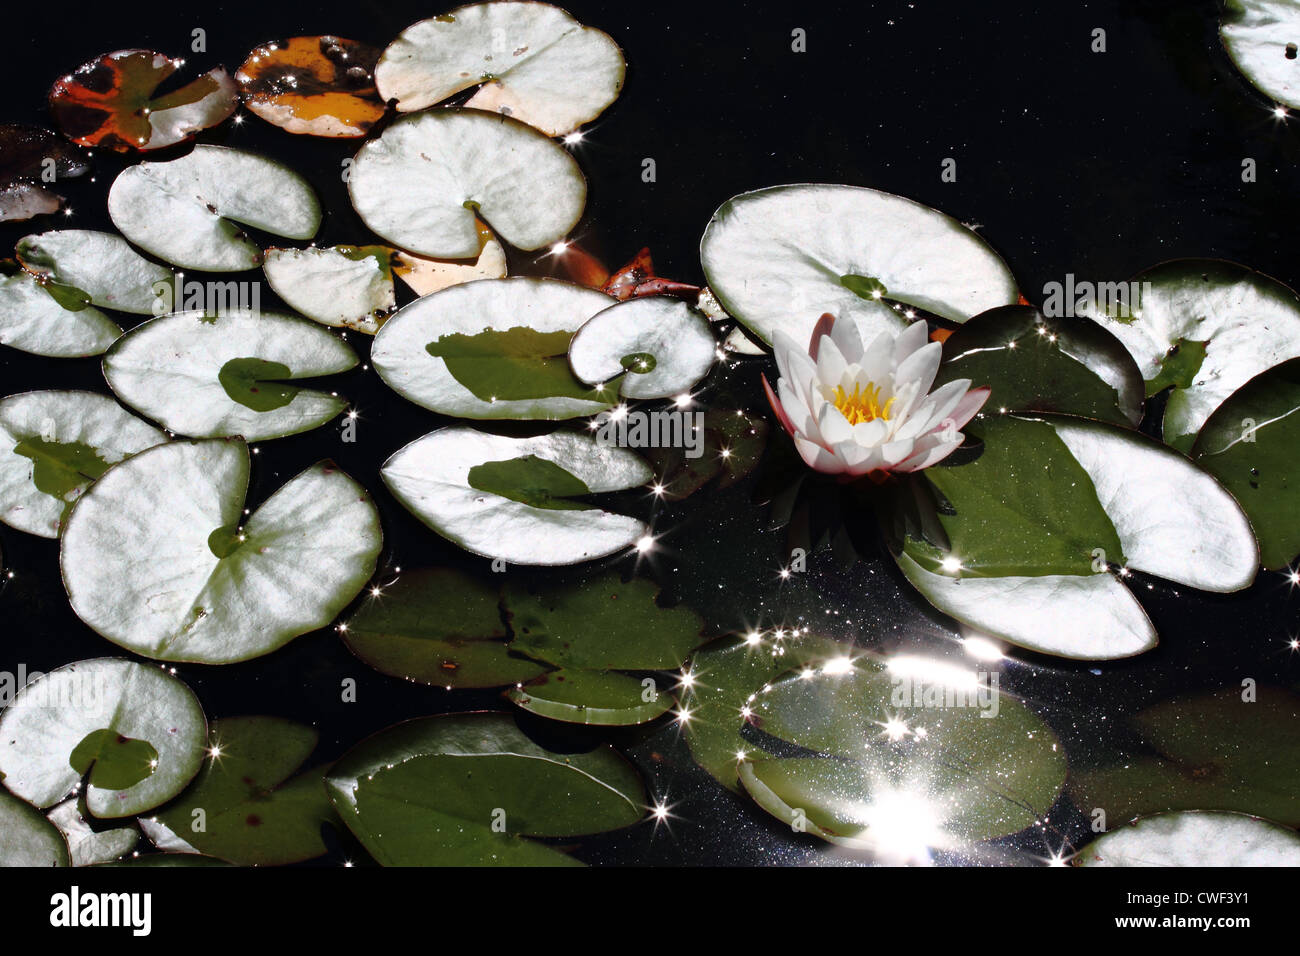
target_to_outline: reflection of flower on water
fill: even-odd
[[[919,321],[895,337],[883,332],[865,349],[854,322],[825,314],[816,325],[806,352],[784,333],[776,332],[774,351],[780,374],[775,393],[764,376],[764,387],[780,422],[792,437],[803,462],[817,471],[848,476],[873,475],[918,471],[941,461],[962,444],[964,437],[960,430],[980,409],[989,396],[989,388],[970,389],[970,379],[955,380],[929,392],[941,360],[942,345],[927,341],[927,325]]]

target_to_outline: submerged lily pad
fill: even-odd
[[[1086,846],[1076,857],[1076,865],[1123,867],[1300,867],[1300,836],[1294,830],[1244,814],[1188,811],[1146,817],[1120,829],[1105,834]]]
[[[89,812],[100,819],[133,816],[156,807],[182,791],[199,769],[206,726],[202,708],[188,687],[159,668],[119,659],[104,658],[66,665],[27,684],[0,716],[0,735],[7,743],[0,751],[0,774],[9,790],[38,807],[49,808],[69,796],[87,774],[90,778],[82,793]],[[155,755],[141,766],[128,766],[146,746]],[[125,785],[119,779],[125,769],[136,782]],[[101,756],[112,765],[102,773],[97,765]],[[104,749],[120,745],[123,749],[112,755]]]
[[[497,687],[531,680],[547,670],[543,665],[513,652],[506,641],[507,633],[501,617],[498,589],[462,572],[447,568],[429,568],[405,572],[365,602],[340,630],[349,648],[367,664],[386,674],[431,685],[447,687]]]
[[[885,857],[922,858],[928,848],[951,849],[1020,831],[1038,822],[1053,805],[1065,781],[1066,763],[1054,734],[1026,706],[999,691],[996,682],[968,665],[901,655],[884,666],[863,658],[816,672],[808,669],[783,676],[754,700],[752,721],[765,734],[822,756],[772,759],[755,750],[740,766],[741,781],[762,807],[789,824],[802,817],[808,831],[836,843],[873,850]]]
[[[1208,418],[1198,437],[1190,456],[1234,495],[1247,514],[1259,542],[1262,566],[1269,569],[1285,568],[1300,551],[1300,464],[1295,451],[1300,447],[1300,358],[1277,366],[1255,377],[1229,398]]]
[[[95,306],[138,314],[161,314],[160,297],[165,304],[171,299],[175,278],[171,271],[146,259],[135,252],[127,242],[114,234],[89,230],[58,230],[25,237],[19,242],[16,251],[17,259],[27,271],[37,276],[45,285],[62,287],[67,293]]]
[[[462,259],[477,256],[482,246],[477,224],[481,218],[503,240],[522,250],[536,250],[561,240],[583,215],[587,184],[575,161],[565,149],[531,127],[512,119],[469,109],[447,108],[405,117],[392,124],[358,151],[347,179],[353,205],[361,219],[380,237],[413,253],[436,258]]]
[[[53,214],[63,207],[63,197],[47,187],[47,177],[51,171],[56,179],[78,177],[90,168],[83,151],[49,130],[16,124],[0,124],[0,222],[28,220],[38,215]]]
[[[91,392],[69,391],[42,391],[17,394],[0,400],[0,520],[20,530],[46,537],[57,537],[69,506],[111,465],[131,455],[167,440],[167,435],[126,412],[110,398]]]
[[[326,625],[354,598],[373,572],[381,543],[378,513],[365,490],[329,462],[314,465],[284,485],[247,518],[243,512],[249,474],[249,453],[242,441],[172,442],[147,450],[110,469],[78,500],[65,526],[60,559],[64,580],[74,611],[91,627],[110,640],[144,656],[160,660],[228,663],[267,654],[295,637]]]
[[[652,686],[648,686],[639,678],[624,674],[590,670],[560,669],[543,674],[522,686],[510,690],[507,697],[522,709],[549,719],[586,725],[615,726],[642,724],[665,714],[676,703],[671,695]]]
[[[303,240],[311,238],[319,227],[322,211],[313,190],[302,177],[274,160],[231,148],[200,144],[185,156],[165,162],[147,162],[131,166],[118,175],[108,194],[108,210],[114,224],[133,244],[164,260],[184,268],[206,271],[240,271],[254,268],[262,262],[261,247],[238,229],[241,224],[279,236]]]
[[[73,358],[101,354],[121,335],[120,327],[96,308],[90,306],[84,293],[48,281],[43,282],[11,260],[2,260],[0,264],[0,343],[33,354],[55,358]]]
[[[1141,420],[1144,394],[1142,376],[1122,343],[1095,322],[1076,318],[1045,319],[1035,308],[1023,306],[1005,306],[977,315],[954,331],[943,343],[944,360],[934,381],[934,388],[961,378],[993,390],[986,407],[994,409],[1067,413],[1127,426],[1136,426]]]
[[[120,339],[107,353],[103,361],[105,380],[122,401],[173,432],[193,437],[239,436],[251,441],[292,435],[318,427],[344,411],[346,399],[293,384],[296,379],[321,377],[346,371],[357,365],[357,356],[345,342],[311,322],[284,314],[237,309],[214,315],[197,312],[176,313],[145,322]]]
[[[330,248],[286,249],[266,249],[263,268],[271,288],[295,311],[326,326],[347,328],[373,335],[395,305],[392,262],[393,250],[380,246],[339,246]]]
[[[334,36],[302,36],[263,44],[251,52],[234,77],[250,111],[291,133],[328,137],[363,137],[384,114],[384,104],[375,90],[373,72],[380,50],[361,42]]]
[[[538,2],[492,2],[467,5],[409,26],[385,49],[374,75],[383,100],[394,100],[403,112],[422,110],[471,87],[480,87],[465,105],[511,116],[554,136],[567,133],[595,118],[619,96],[626,66],[617,44],[602,31],[581,25],[560,8]]]
[[[764,452],[769,429],[767,421],[760,416],[737,409],[714,408],[703,412],[703,427],[698,446],[692,449],[683,444],[669,447],[647,448],[644,453],[652,463],[658,475],[657,494],[667,500],[679,500],[694,493],[716,478],[715,488],[722,489],[729,487],[749,474],[758,464]]]
[[[573,858],[530,837],[569,837],[621,828],[635,823],[643,817],[647,797],[637,772],[608,744],[584,754],[556,754],[539,747],[518,730],[510,716],[491,713],[472,713],[418,719],[393,726],[355,747],[326,774],[326,787],[342,819],[376,860],[386,866],[573,865]]]
[[[723,204],[715,213],[701,241],[701,262],[708,284],[721,306],[770,346],[778,329],[805,343],[821,315],[828,312],[856,322],[866,342],[882,331],[897,334],[907,323],[885,300],[914,306],[958,323],[996,306],[1014,304],[1019,299],[1014,280],[1000,257],[974,232],[945,214],[905,198],[865,188],[833,185],[784,185],[742,194]]]
[[[107,863],[118,860],[134,850],[139,841],[140,833],[134,826],[111,828],[94,827],[86,820],[81,811],[79,798],[73,797],[51,809],[47,815],[49,820],[59,829],[67,843],[71,866],[89,866]]]
[[[1300,8],[1291,0],[1227,0],[1220,28],[1220,37],[1233,63],[1257,89],[1272,99],[1293,108],[1300,108],[1300,62],[1297,58],[1297,50],[1300,46]]]
[[[323,767],[292,776],[312,754],[318,742],[318,733],[310,727],[276,717],[239,717],[215,721],[210,728],[207,760],[194,782],[178,799],[139,823],[146,835],[163,850],[183,848],[245,866],[283,865],[313,858],[326,852],[321,826],[336,819],[322,785]]]
[[[50,111],[66,136],[81,145],[122,151],[158,149],[177,144],[228,118],[238,106],[238,90],[224,69],[218,67],[175,90],[155,97],[156,89],[185,62],[150,50],[132,49],[107,53],[79,67],[75,72],[56,81],[49,94]]]
[[[706,376],[716,360],[716,344],[706,318],[682,301],[664,296],[649,296],[621,302],[592,316],[574,335],[569,347],[569,361],[574,374],[589,385],[599,385],[622,376],[618,392],[631,399],[665,398],[686,392]]]
[[[377,372],[394,391],[413,402],[443,414],[476,419],[562,419],[595,414],[612,406],[615,392],[592,389],[574,377],[566,358],[574,333],[591,316],[608,307],[614,301],[604,294],[567,282],[523,277],[469,282],[420,299],[398,311],[377,334],[370,356]]]
[[[461,426],[437,430],[400,449],[384,464],[381,474],[388,488],[405,507],[441,535],[473,553],[514,563],[533,565],[565,565],[602,557],[633,545],[648,532],[641,520],[562,498],[580,483],[585,493],[603,493],[635,487],[649,480],[652,472],[640,458],[626,449],[601,446],[587,436],[563,432],[529,438],[498,436]],[[536,466],[524,467],[529,458],[548,464],[565,487],[503,487],[505,475],[497,474],[493,492],[475,484],[474,469],[489,465],[511,465],[510,474],[522,481],[536,476]]]
[[[1212,412],[1247,381],[1269,368],[1300,355],[1300,296],[1278,281],[1233,263],[1216,260],[1184,259],[1161,264],[1134,276],[1129,285],[1137,289],[1136,301],[1123,309],[1097,310],[1094,316],[1125,345],[1136,361],[1150,395],[1172,385],[1163,420],[1163,440],[1186,453]]]
[[[32,806],[0,789],[0,867],[65,867],[71,865],[68,845],[59,829]]]

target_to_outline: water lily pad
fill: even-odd
[[[0,789],[0,867],[65,867],[71,865],[69,847],[59,829],[32,806]]]
[[[90,169],[84,151],[49,130],[17,124],[0,124],[0,222],[27,220],[39,215],[56,213],[63,205],[63,197],[46,186],[45,177],[52,170],[56,179],[78,177]]]
[[[210,728],[207,760],[193,784],[176,800],[157,813],[139,821],[147,836],[165,850],[178,842],[205,855],[246,866],[288,864],[314,858],[327,851],[321,836],[322,825],[335,821],[332,806],[322,787],[322,767],[293,776],[315,749],[319,735],[310,727],[277,717],[239,717],[215,721]]]
[[[987,408],[1014,411],[1035,411],[1067,413],[1134,427],[1141,419],[1144,394],[1142,376],[1122,343],[1093,321],[1075,318],[1045,319],[1035,308],[1023,306],[1005,306],[981,314],[962,325],[943,342],[944,361],[935,379],[934,387],[962,378],[993,389]]]
[[[115,225],[133,244],[164,260],[184,268],[206,271],[240,271],[254,268],[262,262],[261,246],[239,230],[241,224],[279,236],[306,241],[316,233],[322,215],[319,203],[308,182],[285,166],[261,156],[229,148],[200,144],[185,156],[165,162],[146,162],[126,168],[115,180],[108,195],[108,211]]]
[[[264,271],[271,288],[295,311],[326,326],[347,328],[373,335],[396,303],[393,285],[392,250],[381,246],[338,246],[329,248],[287,249],[268,249],[265,254]]]
[[[9,790],[38,807],[47,808],[67,798],[88,774],[89,780],[83,791],[86,810],[97,818],[123,818],[146,812],[178,794],[198,772],[207,727],[201,706],[188,687],[159,668],[124,660],[104,658],[66,665],[27,684],[0,716],[0,736],[7,744],[0,752],[0,774]],[[115,762],[146,745],[155,755],[151,764],[130,768],[132,777],[146,773],[129,787],[97,786],[96,755],[87,751],[86,740],[97,737],[106,747],[119,740],[139,743],[108,758]],[[74,755],[91,758],[90,764],[73,765]],[[117,777],[122,766],[112,768],[105,776]]]
[[[822,756],[769,759],[757,750],[740,764],[740,779],[762,807],[789,824],[802,815],[812,833],[834,842],[908,859],[923,855],[927,848],[950,849],[1020,831],[1037,823],[1054,803],[1065,781],[1066,760],[1052,731],[1021,703],[999,692],[995,681],[970,666],[936,659],[898,657],[886,667],[864,658],[845,666],[789,673],[754,700],[752,720],[765,734]]]
[[[704,621],[687,606],[664,608],[657,603],[658,585],[642,577],[625,582],[616,574],[609,573],[576,586],[544,587],[508,581],[504,601],[513,636],[511,648],[538,660],[563,668],[602,670],[667,670],[679,667],[699,641]]]
[[[109,385],[123,402],[173,432],[194,437],[240,436],[250,441],[293,435],[319,426],[343,412],[346,399],[293,384],[294,380],[338,374],[357,365],[357,356],[345,342],[311,322],[287,315],[234,309],[214,316],[199,312],[177,313],[148,321],[121,338],[104,357],[104,373]]]
[[[1300,717],[1300,696],[1278,687],[1259,686],[1254,700],[1244,701],[1240,687],[1176,698],[1144,709],[1131,722],[1148,750],[1126,754],[1122,762],[1091,768],[1075,768],[1071,785],[1072,798],[1086,813],[1101,807],[1113,824],[1160,811],[1191,810],[1233,811],[1262,815],[1290,827],[1300,825],[1300,809],[1294,796],[1300,781],[1300,745],[1294,732]]]
[[[1220,27],[1220,37],[1233,63],[1257,89],[1273,100],[1294,108],[1300,108],[1300,60],[1296,57],[1300,45],[1300,8],[1291,0],[1227,0],[1224,14]]]
[[[654,467],[658,475],[657,494],[669,501],[682,499],[694,493],[716,478],[715,489],[728,488],[749,474],[758,464],[764,452],[769,428],[767,421],[761,417],[738,409],[713,408],[704,412],[702,435],[698,448],[674,447],[648,448],[643,451]]]
[[[627,827],[642,818],[647,797],[636,771],[608,744],[584,754],[555,754],[536,745],[517,729],[512,718],[502,714],[476,713],[418,719],[393,726],[355,747],[326,774],[326,787],[342,819],[376,860],[384,865],[572,865],[572,858],[529,837],[569,837]]]
[[[168,301],[175,278],[170,270],[142,257],[122,238],[113,234],[89,230],[58,230],[24,237],[18,244],[15,254],[24,268],[45,281],[46,286],[57,285],[92,305],[137,314],[160,314],[159,298]]]
[[[95,828],[86,820],[81,811],[79,798],[74,797],[59,804],[48,812],[48,820],[57,826],[67,843],[72,866],[92,866],[117,860],[134,850],[139,841],[139,831],[133,826],[110,828]]]
[[[358,593],[373,572],[381,543],[378,513],[362,487],[327,461],[313,466],[282,486],[249,517],[244,515],[250,456],[243,442],[211,440],[158,445],[108,470],[76,504],[65,526],[60,563],[73,609],[90,626],[110,640],[144,656],[160,660],[228,663],[267,654],[295,637],[327,625]]]
[[[581,25],[560,8],[538,2],[492,2],[467,5],[409,26],[385,49],[374,75],[383,100],[396,100],[399,111],[423,110],[461,91],[479,86],[466,105],[511,116],[556,137],[594,119],[617,98],[623,83],[625,64],[617,43],[601,31]]]
[[[29,353],[55,358],[85,357],[102,353],[121,335],[121,329],[103,313],[89,305],[85,294],[54,283],[41,281],[10,259],[0,262],[0,343]]]
[[[683,724],[684,735],[695,761],[728,789],[739,792],[737,770],[739,762],[753,747],[741,734],[754,699],[772,680],[793,667],[819,667],[827,660],[848,657],[853,647],[825,638],[781,631],[781,637],[754,632],[748,640],[742,637],[725,637],[705,645],[692,656],[688,670],[695,677],[682,703],[690,717]]]
[[[569,348],[569,361],[574,374],[589,385],[600,385],[622,376],[619,393],[629,399],[665,398],[686,392],[706,376],[716,360],[716,344],[706,318],[682,301],[664,296],[649,296],[621,302],[592,316],[574,335]]]
[[[465,283],[420,299],[399,310],[377,335],[370,355],[377,372],[390,387],[409,400],[442,414],[479,419],[562,419],[595,414],[612,406],[615,392],[593,390],[574,377],[566,358],[573,334],[588,318],[612,304],[607,295],[566,282],[523,277]]]
[[[46,537],[57,537],[68,508],[110,465],[167,439],[167,435],[129,414],[109,398],[92,392],[51,390],[18,394],[0,400],[0,520],[20,530]]]
[[[482,246],[476,223],[486,221],[500,238],[519,249],[536,250],[561,240],[583,215],[587,185],[576,162],[564,148],[522,122],[476,110],[447,108],[401,118],[360,149],[351,167],[348,182],[353,205],[361,219],[380,237],[413,253],[436,258],[462,259],[477,256]]]
[[[1123,309],[1097,310],[1093,315],[1128,348],[1146,381],[1148,396],[1172,385],[1163,421],[1163,440],[1182,451],[1188,451],[1210,414],[1230,395],[1265,370],[1300,355],[1300,296],[1276,280],[1233,263],[1216,260],[1186,259],[1163,263],[1136,275],[1131,281],[1137,288],[1136,301]]]
[[[1297,469],[1296,450],[1300,445],[1300,358],[1275,367],[1255,377],[1223,403],[1206,421],[1191,453],[1192,458],[1237,498],[1250,520],[1260,546],[1262,567],[1273,569],[1285,568],[1300,551],[1300,473]]]
[[[917,307],[958,323],[1000,305],[1014,304],[1019,299],[1014,280],[1000,257],[973,231],[940,212],[904,198],[866,188],[831,185],[785,185],[744,193],[724,203],[715,213],[701,241],[701,262],[708,284],[722,307],[770,346],[778,328],[802,343],[808,340],[819,317],[828,312],[856,321],[866,342],[882,331],[897,334],[906,322],[885,300]]]
[[[1105,834],[1085,847],[1076,858],[1077,865],[1123,867],[1292,867],[1300,865],[1300,836],[1293,830],[1243,814],[1204,812],[1179,812],[1146,817],[1120,829]]]
[[[399,450],[384,464],[381,474],[390,491],[409,510],[438,533],[475,554],[528,565],[564,565],[590,560],[630,547],[648,532],[643,521],[594,507],[572,507],[578,503],[556,495],[554,486],[514,488],[510,496],[476,486],[471,471],[489,464],[510,463],[521,480],[534,475],[537,469],[521,465],[531,458],[553,465],[552,472],[564,474],[566,487],[578,482],[590,493],[621,491],[647,482],[652,472],[640,458],[626,449],[601,446],[587,436],[561,432],[529,438],[516,438],[487,434],[465,426],[436,430]],[[551,506],[539,506],[529,501],[549,501]]]
[[[384,104],[375,90],[373,72],[380,50],[361,42],[334,36],[302,36],[264,44],[253,50],[233,76],[250,111],[289,132],[324,137],[363,137],[384,114]]]
[[[600,726],[641,724],[654,719],[667,712],[676,703],[670,694],[644,685],[641,679],[625,674],[589,670],[559,669],[542,675],[522,686],[509,691],[508,698],[522,709],[546,718],[566,722]]]
[[[546,671],[544,666],[513,652],[506,642],[507,633],[499,605],[499,590],[467,574],[448,568],[429,568],[402,572],[397,579],[366,601],[341,629],[345,642],[358,657],[381,672],[417,682],[444,687],[496,687],[528,681]]]

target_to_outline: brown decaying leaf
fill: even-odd
[[[419,256],[403,251],[395,251],[392,261],[392,270],[419,296],[425,296],[457,284],[487,278],[504,278],[507,274],[507,259],[503,248],[483,221],[477,221],[480,244],[480,252],[476,260],[445,260]]]
[[[305,36],[267,43],[252,51],[234,76],[250,110],[271,123],[293,133],[327,137],[363,137],[383,115],[385,108],[374,87],[373,72],[380,50],[353,40],[330,36]]]
[[[89,164],[82,150],[50,131],[38,128],[14,124],[2,124],[0,128],[0,221],[24,221],[39,215],[57,212],[62,204],[62,197],[46,188],[46,184],[65,178],[80,176],[88,170]]]
[[[118,151],[153,150],[183,142],[202,130],[223,122],[237,109],[238,96],[234,83],[222,67],[215,68],[176,90],[154,97],[157,87],[185,63],[183,59],[173,59],[153,51],[135,49],[111,52],[87,63],[55,83],[49,94],[50,111],[65,135],[81,145],[108,148]]]

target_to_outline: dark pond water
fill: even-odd
[[[1209,2],[974,3],[902,0],[845,4],[568,3],[577,18],[609,31],[624,48],[630,66],[625,92],[574,152],[591,182],[587,214],[574,236],[612,265],[649,245],[662,275],[699,283],[698,239],[716,205],[747,188],[801,181],[867,185],[911,197],[975,224],[1004,257],[1028,296],[1067,274],[1117,280],[1170,257],[1203,256],[1234,259],[1297,286],[1300,264],[1294,250],[1300,122],[1282,123],[1233,70],[1216,37],[1217,6]],[[775,574],[789,553],[784,531],[769,531],[751,479],[723,492],[706,492],[654,514],[666,550],[639,568],[658,579],[672,599],[693,603],[719,630],[800,623],[878,649],[951,642],[956,632],[904,584],[887,557],[873,553],[845,568],[824,551],[813,554],[808,572],[783,583]],[[1097,762],[1127,742],[1117,730],[1124,715],[1172,695],[1240,683],[1295,683],[1300,660],[1284,648],[1300,605],[1280,575],[1265,572],[1250,591],[1224,599],[1140,579],[1135,588],[1163,637],[1159,649],[1125,662],[1078,664],[1021,653],[1004,665],[1003,688],[1023,696],[1051,723],[1075,763]],[[229,3],[192,7],[140,2],[79,10],[66,4],[30,5],[11,30],[1,68],[5,121],[44,123],[43,98],[51,80],[102,51],[143,46],[233,68],[262,40],[330,32],[382,46],[409,23],[440,9],[425,3]],[[588,862],[749,864],[838,861],[823,843],[799,837],[695,768],[672,725],[601,733],[528,720],[539,740],[557,749],[580,749],[601,738],[629,749],[656,794],[674,805],[671,828],[645,826],[580,842],[577,854]],[[321,730],[320,759],[331,760],[368,734],[413,715],[499,706],[495,693],[435,690],[383,677],[354,658],[331,631],[321,631],[260,660],[228,667],[178,667],[212,718],[265,712],[310,722]],[[481,573],[488,568],[417,523],[383,489],[378,469],[389,453],[447,421],[398,399],[367,369],[336,380],[362,416],[357,442],[345,444],[336,425],[263,445],[254,474],[251,507],[312,461],[329,456],[375,493],[384,520],[387,566],[457,565]],[[5,567],[14,574],[0,593],[0,669],[46,670],[80,659],[119,652],[73,616],[59,581],[56,544],[0,527]],[[251,117],[203,138],[274,155],[309,177],[328,209],[319,244],[354,243],[372,239],[350,208],[339,169],[356,144],[290,136]],[[0,392],[56,387],[106,390],[96,361],[50,361],[5,349],[0,352]],[[120,161],[100,153],[95,178],[69,184],[70,220],[3,227],[4,249],[28,232],[65,225],[110,229],[103,198]],[[753,361],[716,373],[701,400],[729,392],[753,409],[763,408]],[[1045,854],[1044,838],[1032,833],[1003,841],[980,858],[1016,862]],[[1084,817],[1064,801],[1053,811],[1052,847],[1087,836]],[[600,565],[530,573],[547,582],[601,573]],[[325,863],[365,856],[344,837]],[[340,682],[349,676],[359,683],[358,703],[341,703]],[[207,54],[186,54],[194,28],[207,30]],[[1107,29],[1108,53],[1089,52],[1094,27]],[[1258,183],[1241,183],[1244,157],[1258,160]],[[517,256],[511,271],[545,273],[551,268]],[[958,182],[940,182],[940,163],[957,158]],[[791,30],[807,30],[808,53],[791,52]],[[646,157],[656,160],[657,182],[640,179]]]

